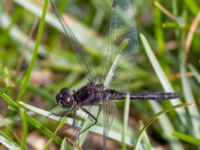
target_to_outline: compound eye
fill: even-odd
[[[63,100],[59,100],[58,103],[59,106],[63,106],[62,101]]]
[[[62,94],[57,94],[56,97],[57,104],[60,106],[63,106],[63,99],[61,98],[63,98]]]
[[[64,108],[70,108],[73,104],[73,100],[71,94],[70,96],[70,91],[66,88],[61,89],[60,91],[56,96],[56,98],[58,105]]]
[[[69,96],[67,99],[68,104],[69,103],[70,103],[71,100]]]

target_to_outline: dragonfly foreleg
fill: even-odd
[[[87,130],[93,126],[97,123],[97,120],[99,115],[100,109],[99,110],[96,117],[89,112],[89,111],[82,107],[80,107],[90,118],[91,116],[91,120],[92,118],[94,122],[90,124],[87,128],[83,129],[79,134],[79,135],[83,133]]]

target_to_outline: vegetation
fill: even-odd
[[[50,111],[50,107],[56,104],[55,97],[56,93],[63,87],[67,87],[75,89],[88,81],[78,62],[77,58],[69,46],[68,39],[64,36],[63,31],[58,21],[52,13],[47,0],[42,1],[32,0],[9,0],[0,2],[0,109],[0,138],[1,148],[6,147],[10,149],[69,149],[73,147],[81,149],[82,145],[95,149],[101,147],[101,141],[103,133],[103,128],[101,124],[96,125],[88,131],[80,135],[78,142],[66,135],[69,130],[68,125],[73,123],[71,117],[66,117],[62,118],[52,113],[58,113],[63,110],[59,108],[55,108]],[[133,1],[132,6],[135,11],[137,28],[139,35],[139,51],[135,60],[136,65],[130,66],[124,69],[131,71],[130,87],[126,86],[125,78],[119,85],[125,89],[129,88],[129,92],[153,91],[176,91],[184,96],[180,99],[162,102],[142,101],[129,101],[128,95],[126,101],[116,103],[118,110],[118,114],[115,118],[110,128],[108,144],[108,149],[151,149],[161,147],[168,149],[196,149],[200,144],[200,136],[199,105],[198,107],[200,93],[199,89],[200,83],[199,64],[200,48],[199,35],[199,26],[200,14],[197,1],[191,0],[156,1],[143,0],[139,1]],[[103,53],[107,48],[109,19],[109,15],[111,10],[111,1],[101,0],[103,1],[93,0],[84,1],[78,0],[61,0],[55,2],[59,12],[63,14],[65,20],[69,25],[76,36],[80,43],[87,51],[98,68],[99,63],[105,60]],[[88,121],[85,121],[83,125],[78,122],[79,126],[83,127],[87,125]]]

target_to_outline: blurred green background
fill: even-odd
[[[118,118],[116,123],[110,128],[114,132],[109,135],[108,149],[131,149],[135,148],[140,130],[142,126],[141,121],[144,124],[152,118],[158,118],[155,114],[163,110],[170,111],[171,106],[187,102],[194,105],[183,108],[175,108],[169,113],[164,112],[145,132],[139,144],[139,149],[151,149],[155,148],[170,149],[198,149],[200,141],[199,102],[200,91],[199,88],[200,81],[199,66],[200,46],[199,19],[200,21],[199,1],[191,0],[156,1],[150,0],[131,0],[133,8],[135,12],[135,21],[137,25],[139,40],[139,51],[136,61],[136,65],[129,68],[133,74],[131,82],[130,92],[153,91],[175,91],[183,95],[182,99],[169,102],[158,103],[143,101],[134,101],[129,104],[122,102],[117,102],[118,112]],[[67,43],[67,40],[56,18],[51,12],[51,7],[43,4],[49,1],[29,0],[4,0],[0,2],[0,88],[0,127],[1,125],[0,137],[1,149],[8,147],[12,149],[41,149],[44,145],[52,149],[65,149],[70,145],[63,142],[60,137],[64,137],[61,133],[54,134],[59,122],[48,118],[44,115],[39,115],[32,112],[37,112],[36,108],[40,108],[39,113],[56,104],[54,97],[61,87],[78,87],[87,81],[75,55]],[[102,53],[107,48],[109,21],[111,9],[111,1],[105,0],[56,0],[55,4],[65,20],[69,25],[82,46],[86,49],[88,54],[92,57],[95,64],[104,60]],[[101,137],[102,133],[89,135],[89,141],[93,140],[93,145],[90,149],[102,148],[98,141]],[[19,100],[35,108],[24,109]],[[41,15],[47,8],[46,20]],[[53,138],[53,142],[47,142],[49,138]],[[128,128],[125,127],[128,122]],[[140,32],[143,36],[139,36]],[[130,111],[126,111],[128,107]],[[43,143],[36,145],[35,143]],[[128,139],[122,137],[128,137]]]

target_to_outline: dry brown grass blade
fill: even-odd
[[[158,9],[171,19],[175,21],[176,21],[176,16],[174,15],[170,12],[158,2],[156,1],[155,0],[154,4]]]
[[[65,140],[75,147],[79,150],[83,150],[79,144],[78,144],[73,140],[68,137],[65,137]]]
[[[30,42],[32,37],[34,33],[37,28],[39,22],[39,18],[37,17],[34,22],[33,26],[32,26],[30,31],[28,35],[28,37],[23,47],[23,49],[19,58],[19,60],[16,66],[16,72],[19,76],[20,72],[20,69],[22,65],[24,62],[24,57],[26,53],[28,46],[29,42]]]
[[[181,78],[181,74],[179,73],[175,73],[177,74],[173,74],[169,76],[169,78],[171,81],[178,80]],[[194,77],[194,73],[192,72],[186,72],[186,77]]]
[[[185,58],[187,59],[189,52],[190,48],[194,33],[200,20],[200,10],[192,22],[191,26],[190,27],[189,31],[187,35],[186,41],[184,46]]]

